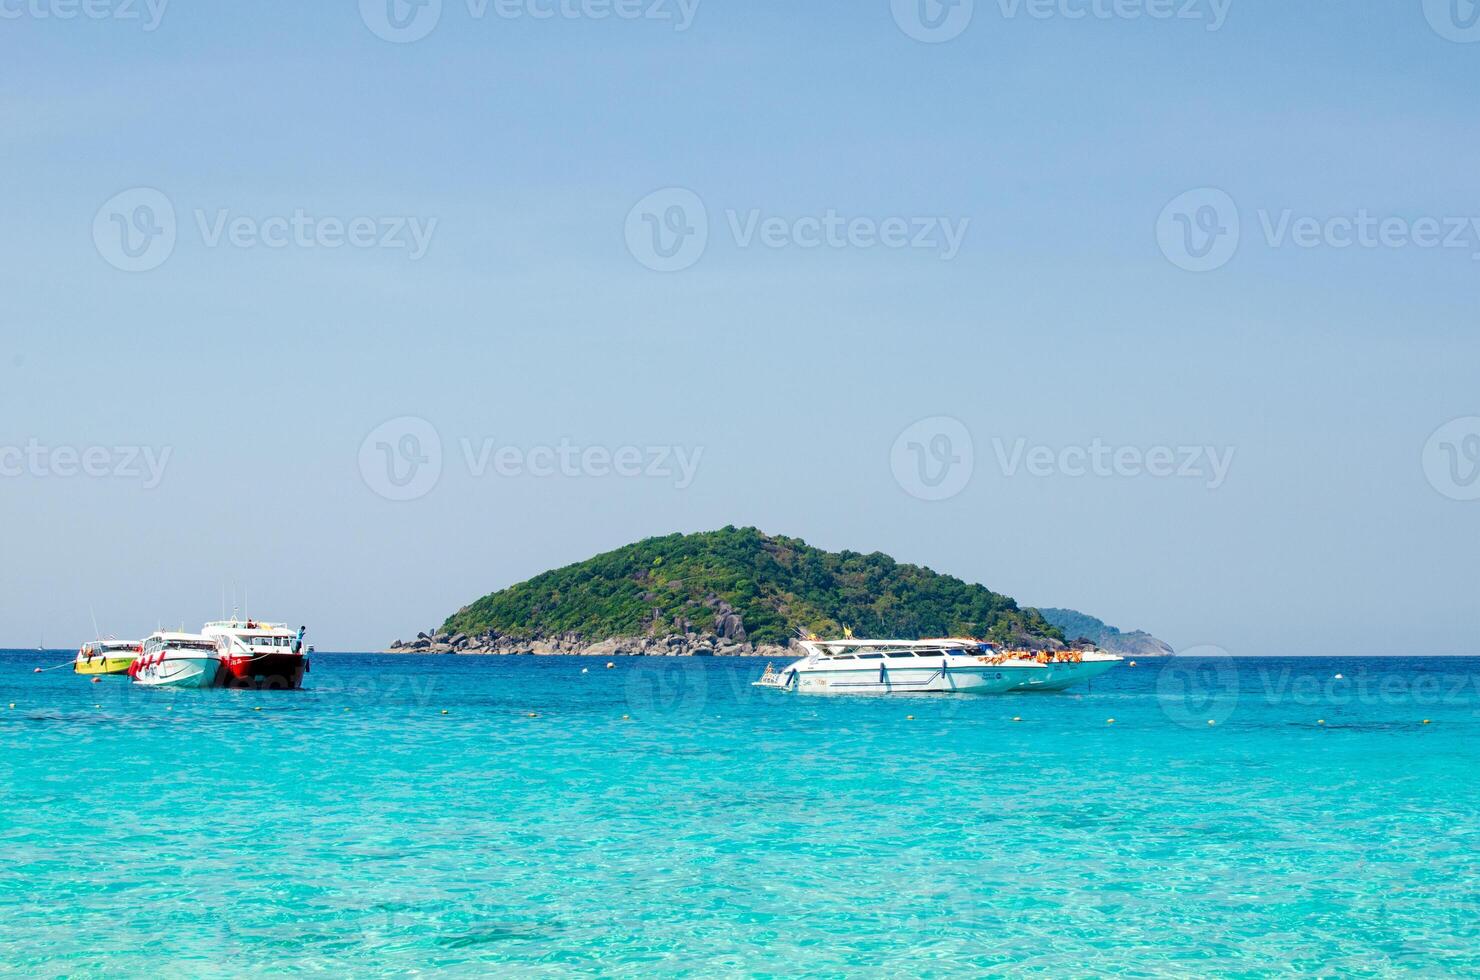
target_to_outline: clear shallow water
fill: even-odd
[[[976,698],[818,698],[751,689],[760,661],[619,659],[614,671],[592,658],[428,658],[317,654],[306,692],[162,691],[31,670],[66,654],[0,653],[0,969],[35,975],[224,975],[289,970],[626,975],[671,974],[956,975],[992,971],[1137,975],[1316,971],[1347,975],[1480,974],[1480,661],[1467,659],[1170,661],[1116,669],[1085,692]]]

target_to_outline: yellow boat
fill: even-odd
[[[97,640],[86,644],[80,649],[74,661],[74,673],[85,675],[110,675],[127,673],[140,649],[140,644],[135,641],[107,640]]]

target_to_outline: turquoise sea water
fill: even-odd
[[[945,976],[989,972],[1093,975],[1480,974],[1480,661],[1452,659],[1176,660],[1118,668],[1085,691],[997,697],[812,698],[749,688],[760,661],[618,659],[614,670],[591,658],[431,658],[317,654],[305,692],[161,691],[31,670],[67,657],[31,651],[0,655],[0,970],[42,976],[212,976],[300,970],[359,975],[437,970],[466,974]]]

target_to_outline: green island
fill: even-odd
[[[901,563],[882,553],[828,552],[794,538],[729,526],[716,531],[651,537],[496,591],[457,611],[440,627],[391,645],[392,653],[563,653],[672,655],[778,655],[799,633],[840,638],[848,628],[861,637],[976,636],[1006,645],[1039,649],[1060,647],[1070,638],[1035,609],[1021,607],[1010,597],[918,565]]]

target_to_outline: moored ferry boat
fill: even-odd
[[[298,689],[309,666],[303,641],[306,628],[291,629],[286,624],[234,619],[208,623],[203,628],[202,634],[217,641],[223,658],[222,684],[226,686],[280,689]]]
[[[108,639],[85,643],[79,650],[74,661],[74,672],[83,675],[105,675],[126,674],[142,647],[141,642]]]
[[[188,688],[209,688],[217,685],[223,666],[223,657],[214,638],[196,634],[160,631],[153,634],[142,643],[142,650],[127,670],[135,683],[149,686]]]
[[[771,665],[754,685],[807,693],[959,693],[988,694],[1024,691],[1058,691],[1102,674],[1123,661],[1120,657],[1099,650],[1005,651],[977,640],[948,638],[909,641],[849,639],[832,641],[810,639],[798,641],[807,655],[777,671]]]

